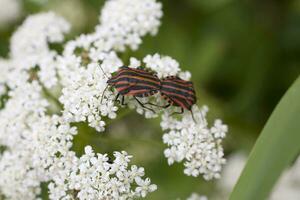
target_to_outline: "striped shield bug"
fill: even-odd
[[[124,105],[124,96],[131,96],[143,107],[154,112],[154,110],[145,106],[146,104],[142,103],[137,97],[145,97],[153,95],[159,91],[161,87],[161,81],[154,73],[146,71],[145,69],[139,68],[136,69],[123,66],[107,81],[108,86],[112,87],[116,89],[118,93],[116,97],[116,101],[120,102],[118,99],[121,94],[122,97],[121,104]]]
[[[182,111],[173,113],[174,114],[182,114],[184,111],[184,109],[189,110],[191,113],[194,120],[194,117],[192,111],[192,106],[196,103],[197,99],[196,98],[196,94],[193,85],[194,84],[190,81],[186,81],[176,76],[170,76],[163,78],[161,81],[161,88],[160,92],[164,99],[168,100],[168,104],[164,107],[166,108],[170,106],[173,106],[180,107]]]

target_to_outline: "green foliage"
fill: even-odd
[[[299,132],[300,128],[299,118],[300,120],[300,105],[299,101],[300,97],[300,76],[293,86],[289,90],[280,102],[269,119],[257,141],[251,153],[245,168],[229,200],[250,200],[254,199],[258,200],[262,200],[266,199],[277,179],[286,167],[291,164],[300,151],[300,144],[299,146],[300,136]]]

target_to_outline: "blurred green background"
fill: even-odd
[[[253,0],[162,0],[164,15],[159,33],[156,37],[147,36],[137,52],[129,52],[127,56],[134,56],[141,58],[148,54],[158,53],[171,56],[180,62],[181,68],[192,72],[192,79],[196,86],[199,105],[207,104],[210,108],[209,119],[221,118],[229,127],[229,132],[224,144],[226,156],[235,151],[249,152],[262,128],[274,108],[284,93],[300,73],[300,0],[287,0],[283,1],[267,0],[263,1]],[[99,152],[111,153],[116,150],[125,150],[134,156],[133,163],[145,167],[146,173],[158,187],[157,191],[149,195],[147,199],[183,199],[193,192],[210,195],[216,192],[215,181],[205,182],[201,177],[195,178],[184,176],[182,163],[169,167],[162,151],[167,147],[162,142],[162,132],[159,125],[160,119],[147,120],[142,118],[136,113],[121,108],[119,119],[111,122],[105,134],[100,134],[83,124],[77,124],[80,134],[75,138],[74,148],[80,156],[84,146],[88,144],[92,146]],[[72,33],[68,35],[68,39],[72,39],[79,34],[92,32],[98,21],[98,13],[104,1],[96,0],[24,0],[22,15],[15,23],[0,29],[0,57],[7,57],[9,52],[9,39],[11,34],[22,22],[27,15],[43,11],[52,10],[66,17],[73,25]]]

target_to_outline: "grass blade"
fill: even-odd
[[[300,151],[300,76],[298,78],[281,100],[270,117],[252,150],[248,161],[231,195],[229,200],[266,200],[269,194],[281,173],[296,157]]]

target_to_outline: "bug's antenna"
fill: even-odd
[[[100,68],[106,78],[109,79],[108,75],[106,74],[100,64],[99,66]]]
[[[101,96],[101,100],[100,103],[104,102],[103,101],[104,94],[108,87],[109,87],[108,83],[104,90]],[[99,66],[101,70],[102,71],[104,76],[109,80],[109,77],[108,76],[104,71],[100,64],[99,65]]]

